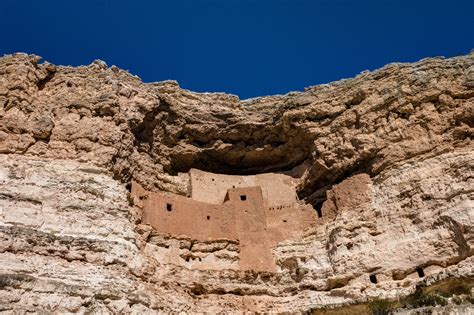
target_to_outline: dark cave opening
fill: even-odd
[[[353,164],[346,168],[340,169],[334,169],[329,165],[317,165],[318,156],[312,156],[314,138],[303,131],[299,130],[289,132],[278,120],[271,126],[256,127],[250,124],[245,132],[241,127],[223,128],[222,132],[210,127],[202,130],[187,126],[188,118],[182,117],[175,111],[173,104],[164,99],[160,99],[159,104],[147,112],[141,121],[130,122],[130,129],[134,137],[134,143],[138,151],[145,152],[155,161],[159,159],[165,173],[172,176],[176,176],[180,173],[187,173],[192,168],[218,174],[237,175],[253,175],[274,172],[291,172],[295,169],[300,167],[313,173],[309,181],[302,182],[297,188],[298,199],[312,205],[317,214],[317,218],[323,218],[322,206],[326,199],[326,191],[336,184],[353,175],[360,173],[367,173],[371,175],[372,166],[377,156],[377,151],[362,157]],[[364,100],[363,95],[359,95],[348,104],[356,104]],[[174,130],[167,130],[166,125],[177,126]],[[302,173],[296,177],[301,178]]]
[[[173,154],[169,157],[169,164],[164,165],[164,170],[169,174],[174,176],[180,173],[186,173],[192,168],[198,169],[218,174],[239,175],[252,175],[273,172],[282,172],[289,171],[302,164],[307,160],[310,152],[305,145],[304,149],[293,147],[289,148],[288,143],[282,148],[276,149],[270,145],[267,149],[262,149],[263,145],[245,147],[235,146],[231,146],[224,152],[219,151],[211,148],[199,150],[192,155],[180,152]],[[271,153],[278,150],[281,150],[276,153]]]
[[[425,277],[425,275],[424,271],[422,267],[418,267],[417,269],[416,267],[416,271],[419,277],[421,278]]]
[[[377,282],[377,278],[375,274],[371,274],[369,277],[370,282],[374,284],[377,284],[378,280]]]
[[[299,188],[297,192],[298,198],[308,204],[311,204],[314,209],[317,213],[319,218],[322,218],[323,214],[322,210],[322,206],[327,199],[327,191],[331,190],[333,186],[341,183],[346,179],[353,176],[364,173],[372,177],[378,174],[373,171],[372,167],[380,157],[379,157],[375,151],[373,154],[362,157],[353,164],[345,168],[332,170],[326,166],[309,168],[311,172],[315,173],[315,176],[312,176],[310,181],[304,183]]]
[[[323,199],[320,199],[316,202],[312,204],[314,210],[316,211],[318,218],[322,218],[323,216],[322,207],[324,203],[326,200],[326,198],[321,198]]]
[[[250,125],[227,128],[218,131],[211,127],[200,130],[189,126],[195,122],[186,117],[181,117],[167,100],[161,98],[158,104],[152,109],[145,113],[142,120],[129,120],[129,127],[134,139],[134,145],[139,152],[145,152],[153,159],[161,158],[163,169],[167,174],[175,176],[179,173],[186,173],[192,168],[220,174],[239,175],[252,175],[262,173],[288,171],[306,161],[309,157],[312,140],[306,133],[294,130],[290,132],[279,123],[270,126]],[[171,130],[166,127],[171,125],[177,127]]]

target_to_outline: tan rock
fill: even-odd
[[[432,287],[444,281],[458,281],[458,290],[448,302],[465,301],[473,285],[474,219],[474,153],[472,141],[474,111],[473,54],[452,58],[425,59],[414,64],[393,64],[373,72],[364,72],[355,78],[307,88],[302,92],[244,100],[221,93],[196,93],[182,89],[173,81],[146,84],[126,72],[97,60],[88,66],[74,68],[39,63],[40,57],[17,53],[0,58],[0,310],[12,313],[39,312],[155,313],[170,312],[196,313],[211,312],[309,312],[324,308],[345,307],[379,299],[400,299],[414,293],[418,285]],[[235,237],[198,238],[207,219],[197,220],[190,214],[170,225],[163,225],[160,216],[152,227],[143,212],[160,204],[165,195],[182,201],[191,198],[211,204],[198,211],[207,211],[224,203],[226,192],[261,188],[262,201],[255,211],[280,211],[284,216],[260,216],[236,226]],[[296,211],[285,213],[285,209],[314,208],[314,222],[307,228],[285,230],[283,223],[300,224],[304,217]],[[193,184],[187,172],[192,168],[217,174],[204,177],[203,185]],[[470,313],[472,306],[447,306],[446,311]],[[144,188],[137,193],[128,194],[133,181]]]

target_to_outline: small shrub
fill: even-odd
[[[462,283],[457,283],[451,286],[450,285],[449,291],[451,294],[452,295],[463,295],[461,294],[469,295],[471,290],[469,286],[469,285]]]
[[[468,302],[472,304],[474,304],[474,297],[472,296],[468,296],[467,299]]]
[[[370,302],[368,306],[372,314],[373,315],[390,315],[393,309],[393,303],[389,301],[385,300],[375,300],[371,302]]]
[[[419,288],[418,287],[414,294],[408,297],[407,300],[407,304],[408,304],[413,307],[436,306],[438,305],[443,306],[447,305],[447,303],[446,299],[441,296],[437,294],[431,293],[425,293]]]

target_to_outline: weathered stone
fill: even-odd
[[[474,152],[472,142],[474,110],[473,54],[447,59],[426,59],[413,64],[393,64],[373,72],[365,72],[355,78],[308,88],[304,91],[240,101],[236,96],[219,93],[196,93],[181,89],[175,81],[146,84],[124,71],[99,61],[77,68],[40,64],[37,55],[15,54],[0,58],[0,310],[13,313],[40,312],[158,313],[162,312],[209,313],[240,311],[263,312],[308,312],[322,308],[343,307],[380,299],[400,299],[415,293],[420,286],[432,286],[449,279],[467,290],[455,290],[455,298],[464,303],[473,285],[474,219]],[[251,186],[261,186],[267,209],[314,207],[315,225],[294,235],[279,235],[278,241],[269,242],[265,233],[241,229],[238,237],[215,239],[195,236],[202,223],[193,220],[178,230],[148,225],[143,210],[155,194],[186,200],[190,196],[218,205],[230,185],[244,190]],[[267,257],[271,257],[272,269],[254,267],[255,261],[238,268],[247,240],[256,245],[260,241]],[[204,189],[194,193],[187,172],[192,168],[217,173],[216,196],[212,196],[212,177],[205,178]],[[445,307],[446,311],[472,313],[472,306]],[[145,188],[136,196],[129,195],[132,180]],[[257,260],[260,253],[257,247],[248,252]],[[270,233],[284,233],[278,227]]]

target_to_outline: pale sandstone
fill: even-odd
[[[414,64],[393,64],[373,72],[364,72],[355,78],[308,88],[300,92],[241,101],[235,96],[218,93],[195,93],[181,89],[175,81],[146,84],[124,71],[97,61],[86,67],[56,67],[30,55],[18,54],[0,58],[0,310],[7,312],[97,312],[108,313],[277,311],[306,312],[323,307],[336,307],[378,298],[398,298],[413,293],[417,284],[431,285],[448,278],[473,286],[474,154],[471,140],[474,122],[474,54],[448,59],[426,59]],[[252,175],[248,186],[261,186],[268,206],[278,207],[290,200],[313,207],[323,215],[312,228],[295,237],[284,237],[269,248],[275,268],[273,272],[252,270],[253,263],[239,271],[240,243],[235,238],[207,240],[187,234],[197,222],[190,222],[179,234],[145,224],[140,208],[126,190],[133,180],[154,193],[191,195],[188,172],[192,168],[228,175]],[[233,181],[222,175],[224,185],[218,185],[214,207]],[[267,188],[255,178],[289,178]],[[452,312],[469,314],[473,308],[463,305]],[[243,237],[256,237],[242,228]],[[207,200],[211,193],[205,190],[201,197]],[[377,278],[377,284],[370,282],[371,275]],[[420,267],[426,276],[417,275]]]

